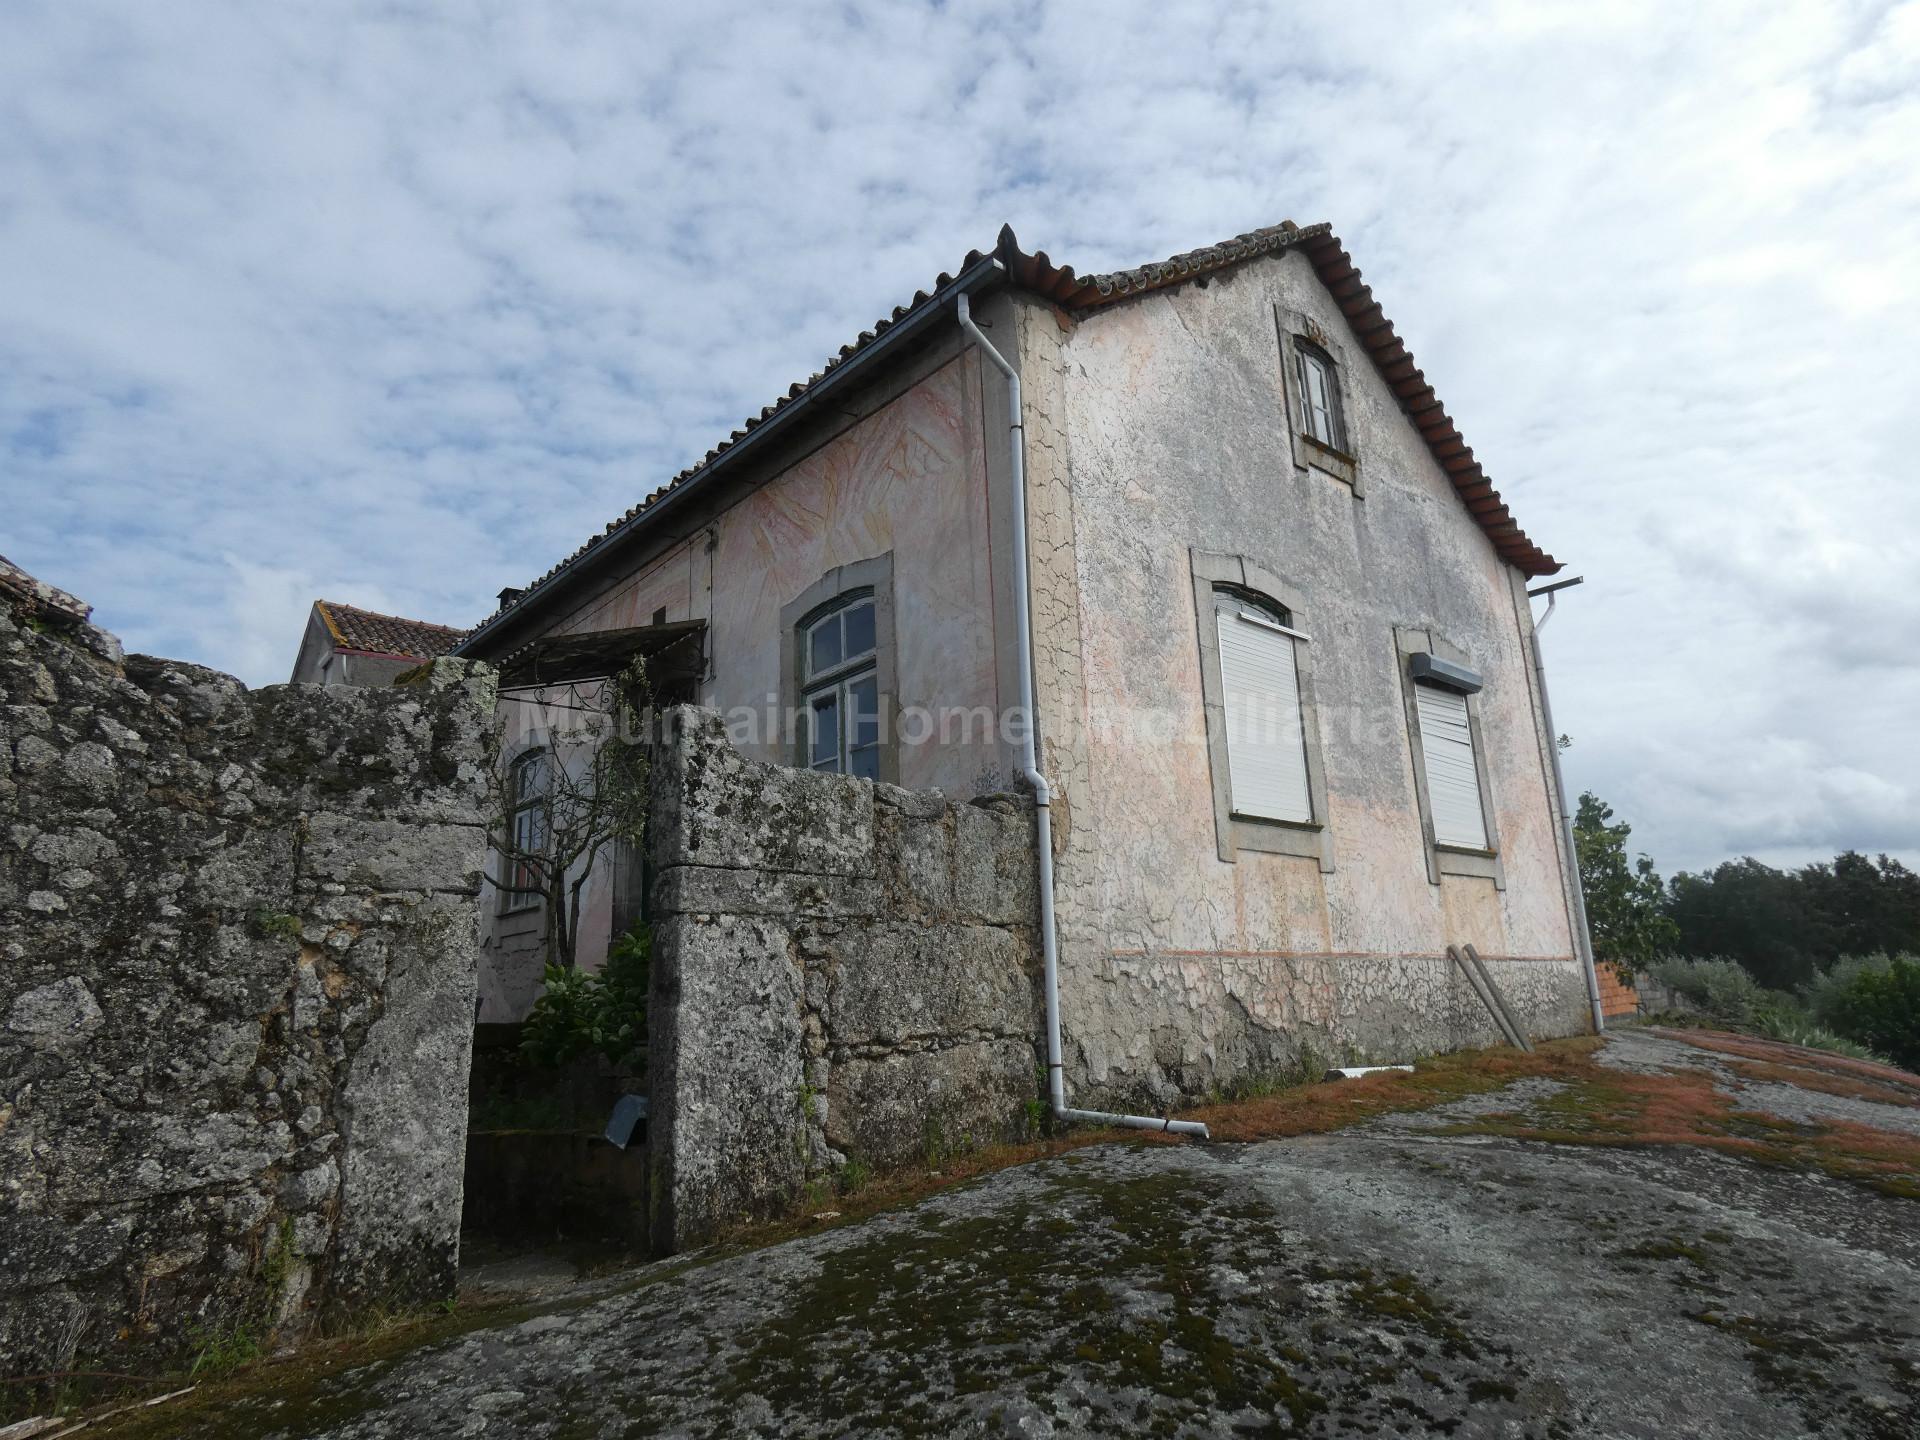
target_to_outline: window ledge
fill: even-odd
[[[1303,431],[1300,438],[1306,443],[1317,458],[1323,457],[1332,461],[1349,465],[1354,465],[1358,463],[1354,455],[1324,442],[1308,432]]]
[[[1235,811],[1231,815],[1231,819],[1237,824],[1244,824],[1262,827],[1271,827],[1318,832],[1325,828],[1324,823],[1319,821],[1295,821],[1273,817],[1250,815]]]
[[[1223,848],[1220,858],[1231,863],[1242,850],[1315,859],[1324,874],[1334,870],[1330,840],[1325,823],[1317,821],[1304,822],[1245,817],[1235,814],[1229,818],[1230,850]]]
[[[1358,484],[1359,464],[1357,458],[1324,443],[1309,433],[1302,431],[1298,437],[1302,447],[1301,454],[1307,464],[1324,472],[1354,488],[1356,496],[1361,495]]]
[[[1492,850],[1476,849],[1435,843],[1431,849],[1437,871],[1441,875],[1487,879],[1494,881],[1497,889],[1505,889],[1504,867],[1499,852]]]

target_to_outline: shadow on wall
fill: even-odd
[[[603,1254],[645,1254],[648,1247],[646,1122],[634,1128],[624,1149],[607,1138],[609,1122],[622,1096],[646,1093],[646,1076],[588,1053],[556,1066],[542,1065],[523,1053],[520,1024],[489,1024],[476,1027],[467,1134],[462,1229],[463,1248],[477,1245],[495,1254],[559,1248]]]

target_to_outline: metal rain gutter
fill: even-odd
[[[932,322],[945,318],[948,301],[971,293],[985,281],[1005,277],[1005,268],[996,258],[987,255],[937,290],[926,303],[896,322],[866,346],[811,384],[804,393],[746,434],[696,474],[621,523],[599,543],[530,588],[508,609],[495,612],[448,653],[459,658],[474,655],[474,646],[516,616],[527,616],[527,604],[556,586],[584,577],[664,512],[669,511],[718,472],[794,424],[798,416],[819,408],[820,401],[841,389],[850,373],[867,371],[879,358],[899,348],[903,341],[926,330]]]
[[[971,318],[967,292],[956,295],[956,314],[962,330],[1008,381],[1010,423],[1009,438],[1012,507],[1015,619],[1020,697],[1024,722],[1022,726],[1022,770],[1035,795],[1036,846],[1047,1038],[1048,1083],[1053,1114],[1062,1121],[1079,1121],[1210,1138],[1206,1125],[1196,1122],[1075,1109],[1066,1104],[1063,1072],[1050,813],[1051,788],[1037,765],[1030,603],[1030,572],[1026,531],[1026,492],[1020,380],[1017,371],[991,343]]]
[[[1554,615],[1558,591],[1582,583],[1584,576],[1554,583],[1529,593],[1529,599],[1544,593],[1549,601],[1545,612],[1533,624],[1533,660],[1551,758],[1555,792],[1568,860],[1575,924],[1575,945],[1582,962],[1589,999],[1593,1034],[1604,1034],[1606,1025],[1578,859],[1573,819],[1568,803],[1557,733],[1553,721],[1539,632]]]

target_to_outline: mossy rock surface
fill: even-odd
[[[1920,1405],[1920,1210],[1888,1192],[1764,1153],[1655,1142],[1626,1132],[1638,1077],[1690,1061],[1685,1044],[1640,1035],[1608,1046],[1625,1064],[1568,1083],[1526,1083],[1329,1133],[1246,1145],[1106,1144],[988,1175],[900,1209],[755,1250],[698,1254],[579,1294],[565,1305],[467,1321],[454,1333],[323,1376],[298,1370],[106,1433],[337,1437],[747,1435],[1478,1435],[1909,1436]]]

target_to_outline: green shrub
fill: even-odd
[[[225,1327],[189,1326],[187,1336],[193,1351],[188,1373],[190,1378],[216,1379],[224,1377],[262,1357],[266,1351],[261,1331],[253,1325],[239,1323]]]
[[[1723,959],[1690,959],[1675,957],[1656,962],[1648,968],[1651,975],[1715,1017],[1736,1024],[1749,1024],[1766,1001],[1768,994],[1743,967],[1732,961]]]
[[[871,1166],[865,1161],[858,1158],[851,1158],[841,1168],[837,1178],[838,1191],[843,1195],[857,1194],[871,1181],[873,1174]]]
[[[1839,1013],[1846,1005],[1848,996],[1857,979],[1864,973],[1884,973],[1890,968],[1891,960],[1885,953],[1842,957],[1801,989],[1800,993],[1809,1012],[1816,1021],[1830,1028],[1834,1027]]]
[[[1741,965],[1722,959],[1668,958],[1649,967],[1651,976],[1689,1000],[1719,1022],[1783,1042],[1866,1060],[1882,1060],[1893,1048],[1882,1034],[1863,1025],[1847,1007],[1856,1004],[1854,987],[1886,976],[1888,963],[1883,956],[1844,962],[1803,992],[1805,999],[1761,986]],[[1888,1007],[1876,997],[1864,1004],[1877,1014]]]
[[[1920,1070],[1920,958],[1904,956],[1889,960],[1884,968],[1863,964],[1843,984],[1822,995],[1821,1001],[1834,1030],[1891,1058],[1894,1063],[1911,1070]]]
[[[1869,1061],[1879,1061],[1884,1058],[1872,1050],[1819,1024],[1807,1015],[1791,1007],[1769,1007],[1759,1013],[1752,1028],[1762,1036],[1787,1043]]]
[[[596,1052],[616,1067],[644,1068],[646,1058],[648,989],[650,978],[651,931],[642,923],[611,946],[605,966],[597,974],[550,965],[545,969],[545,989],[522,1028],[520,1051],[530,1063],[543,1068],[559,1068],[582,1056]]]

